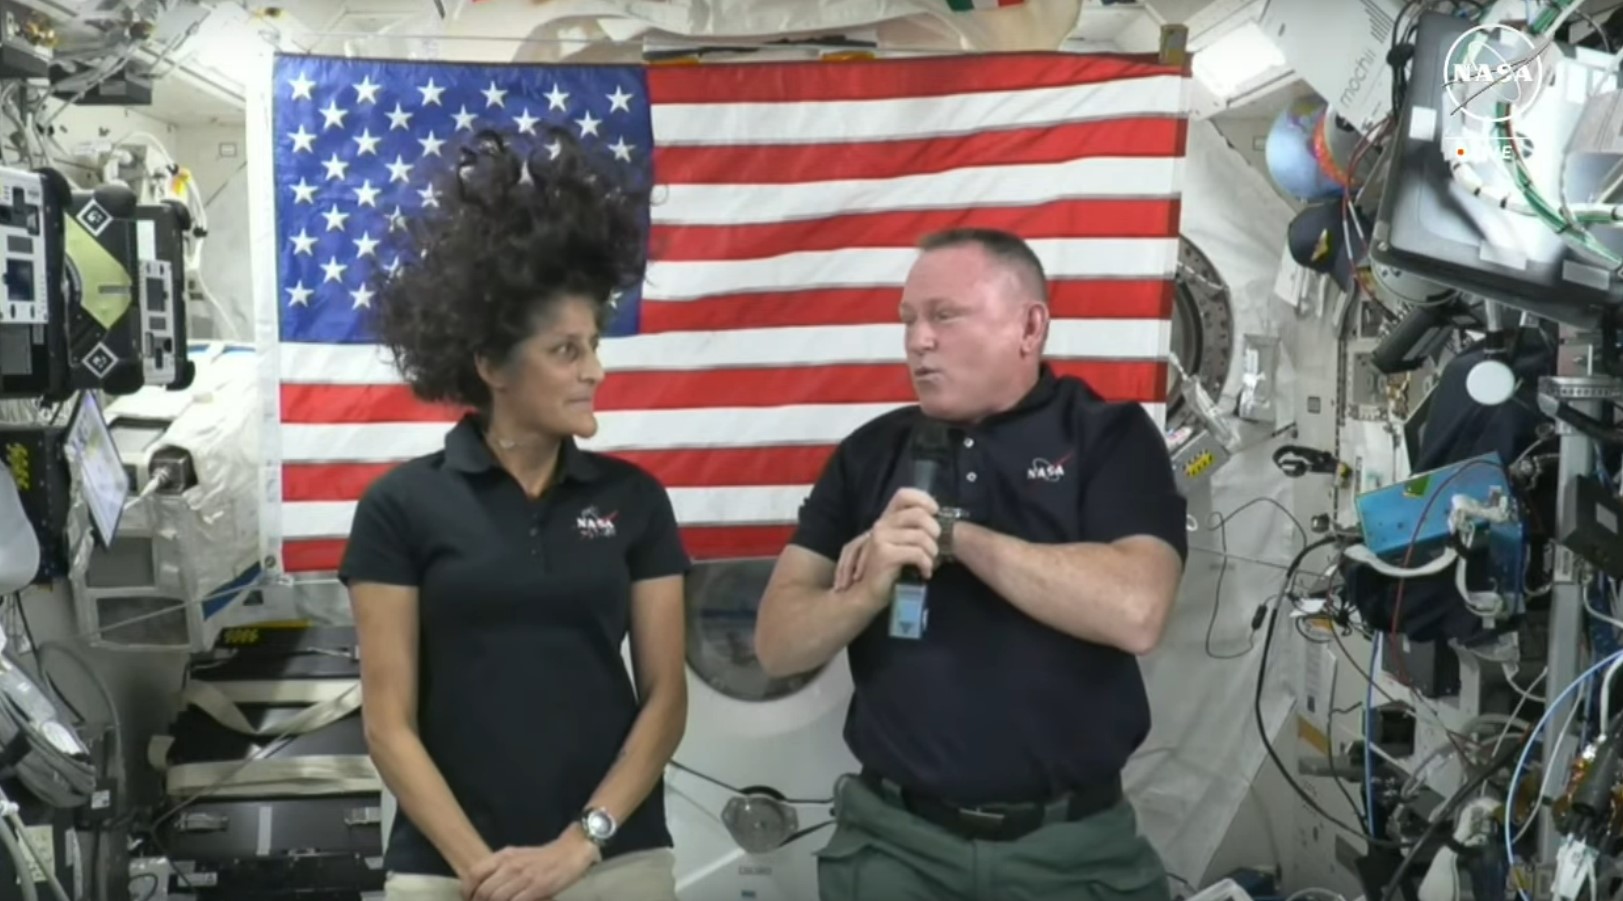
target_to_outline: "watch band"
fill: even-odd
[[[957,521],[967,518],[967,512],[957,507],[941,507],[935,517],[940,527],[940,534],[937,541],[938,549],[938,560],[942,562],[954,562],[956,559],[953,540],[954,526]]]

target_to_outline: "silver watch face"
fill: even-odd
[[[615,831],[615,824],[613,818],[606,812],[599,810],[594,810],[586,813],[583,824],[589,836],[595,840],[602,841],[611,838]]]

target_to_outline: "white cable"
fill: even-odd
[[[26,826],[17,814],[15,805],[8,802],[8,809],[5,819],[15,833],[16,839],[26,854],[33,858],[35,866],[44,874],[47,884],[57,901],[71,901],[57,877],[53,867],[47,866],[47,862],[54,861],[54,854],[46,854],[34,844]],[[25,881],[19,877],[19,883]]]
[[[1530,687],[1525,689],[1517,683],[1515,679],[1516,667],[1506,663],[1503,668],[1507,684],[1525,700],[1535,703],[1543,703],[1545,699],[1541,696],[1534,694]]]
[[[1559,730],[1551,735],[1546,741],[1553,741],[1556,747],[1569,736],[1571,726],[1581,705],[1575,697],[1569,705]],[[1558,773],[1564,773],[1559,768],[1553,767],[1542,773],[1537,798],[1541,802],[1547,797],[1553,780]],[[1535,812],[1527,817],[1515,835],[1514,842],[1520,842],[1539,819],[1536,806]],[[1618,660],[1623,661],[1623,654],[1618,654]]]
[[[1455,571],[1455,585],[1458,592],[1468,610],[1479,617],[1492,618],[1499,616],[1504,610],[1504,600],[1498,593],[1490,591],[1471,591],[1466,584],[1467,560],[1463,557],[1459,557],[1456,562]]]
[[[1531,730],[1531,726],[1518,718],[1522,710],[1531,700],[1531,695],[1523,694],[1506,719],[1504,728],[1500,733],[1489,752],[1490,759],[1496,758],[1503,743],[1517,724],[1521,726],[1521,736],[1527,735]],[[1529,686],[1530,690],[1536,689],[1547,680],[1549,668],[1545,667]],[[1478,719],[1483,719],[1490,715],[1479,715]]]
[[[1592,617],[1599,621],[1619,630],[1623,630],[1623,622],[1598,610],[1594,605],[1592,599],[1586,594],[1584,600],[1585,611]],[[1620,582],[1618,587],[1611,588],[1607,593],[1613,610],[1616,609],[1618,593],[1623,586]]]
[[[1602,680],[1600,700],[1600,713],[1598,723],[1605,724],[1610,722],[1610,691],[1613,678],[1619,669],[1623,669],[1623,656],[1619,656],[1605,671]]]
[[[1331,901],[1347,901],[1344,895],[1331,889],[1319,887],[1306,887],[1295,892],[1286,897],[1283,901],[1299,901],[1311,897],[1317,897],[1327,899]]]
[[[19,842],[18,834],[4,824],[0,824],[0,840],[12,861],[15,873],[18,874],[17,883],[19,885],[23,901],[39,901],[33,878],[25,878],[32,870],[30,857],[26,856]]]
[[[1453,565],[1458,558],[1457,552],[1452,548],[1448,548],[1437,558],[1421,566],[1412,568],[1402,568],[1384,561],[1365,545],[1359,544],[1348,547],[1343,553],[1345,557],[1390,577],[1403,579],[1423,577],[1441,573]]]

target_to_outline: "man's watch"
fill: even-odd
[[[953,537],[954,525],[957,521],[968,517],[967,511],[954,507],[940,507],[935,517],[940,528],[940,534],[937,541],[938,549],[938,560],[942,562],[953,562],[956,558],[954,552]]]
[[[584,811],[579,818],[579,822],[587,838],[600,848],[607,844],[615,835],[618,827],[615,818],[606,810],[602,808],[591,808]]]

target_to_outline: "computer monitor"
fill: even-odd
[[[116,445],[94,393],[87,391],[82,393],[65,437],[65,444],[70,463],[76,470],[95,536],[103,547],[111,546],[129,494],[129,480]]]

